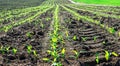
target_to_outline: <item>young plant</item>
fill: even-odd
[[[105,50],[105,57],[107,61],[108,61],[110,57],[110,53],[109,52]]]
[[[48,58],[42,58],[42,60],[47,62],[51,62],[53,61]],[[48,54],[52,55],[51,54],[52,51],[51,50],[47,50]]]
[[[113,27],[112,28],[108,28],[108,31],[112,34],[114,34],[116,31]]]
[[[9,32],[8,31],[7,27],[6,29],[4,29],[5,32]]]
[[[27,47],[27,52],[30,54],[32,51],[32,47],[33,46],[29,45]]]
[[[3,46],[0,47],[0,51],[3,55],[5,52],[5,50]]]
[[[104,41],[101,43],[104,45],[107,43]]]
[[[77,40],[77,36],[75,34],[73,37],[74,42],[75,41]]]
[[[17,53],[17,49],[15,48],[12,49],[13,54],[16,54]]]
[[[99,53],[96,53],[96,59],[95,59],[98,65],[99,61]]]
[[[114,56],[118,57],[119,55],[115,52],[110,53]]]
[[[95,42],[97,40],[97,36],[96,36],[93,37]]]
[[[87,37],[81,37],[83,41],[86,41],[87,39]]]
[[[54,63],[50,66],[62,66],[62,63],[58,62],[59,63],[52,62]]]
[[[36,50],[33,50],[33,53],[35,57],[37,57],[37,53]]]
[[[31,38],[32,37],[32,33],[31,32],[27,32],[26,35],[27,37]]]
[[[52,61],[48,58],[42,58],[42,60],[47,62],[51,62]]]
[[[8,31],[10,28],[10,26],[6,26],[2,29],[6,32],[8,32]]]
[[[65,55],[65,48],[63,48],[61,52],[61,55],[64,59]]]
[[[56,43],[58,41],[57,37],[52,37],[52,42]]]
[[[75,50],[73,50],[73,51],[75,55],[74,54],[75,59],[78,59],[80,54],[80,53]]]
[[[7,52],[9,52],[10,46],[9,46],[5,48]]]
[[[120,32],[118,32],[119,38],[120,36]]]

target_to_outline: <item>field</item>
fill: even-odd
[[[17,4],[10,4],[5,6],[2,4],[3,2],[0,4],[3,9],[0,10],[0,66],[120,66],[120,6],[108,6],[77,4],[73,3],[69,0],[40,0],[36,1],[32,0],[28,2],[22,3],[23,0],[14,2]],[[11,0],[11,2],[14,1],[15,0]],[[31,5],[29,4],[32,3]],[[15,5],[18,4],[17,6]]]
[[[44,1],[46,0],[0,0],[0,10],[4,10],[8,9],[6,10],[10,9],[9,10],[18,8],[16,9],[20,8],[18,9],[22,8],[26,8],[29,7],[38,6]],[[31,4],[32,4],[32,5],[31,6]]]
[[[74,0],[72,1],[83,3],[90,4],[94,4],[105,5],[109,5],[120,6],[120,1],[118,0]]]

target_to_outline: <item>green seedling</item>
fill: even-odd
[[[104,24],[100,24],[100,25],[103,29],[105,26]]]
[[[5,48],[7,52],[9,52],[10,46],[9,46]]]
[[[114,34],[116,31],[113,27],[112,28],[108,28],[108,31],[112,34]]]
[[[52,51],[51,50],[47,50],[48,54],[51,54]]]
[[[33,46],[29,45],[27,47],[27,52],[30,54],[32,51],[32,47]]]
[[[57,35],[57,30],[52,31],[55,33],[52,34]]]
[[[66,39],[69,40],[70,40],[69,37],[69,33],[66,29],[65,36],[66,34]]]
[[[16,54],[17,53],[17,49],[15,48],[12,49],[13,54]]]
[[[66,37],[70,36],[68,35],[68,31],[64,32],[66,33]]]
[[[80,53],[75,50],[72,51],[75,53],[75,57],[74,55],[75,59],[78,59],[80,54]]]
[[[98,40],[97,39],[97,36],[94,36],[94,41]]]
[[[104,41],[101,43],[104,45],[107,43]]]
[[[51,62],[55,63],[59,58],[59,53],[58,55],[57,51],[54,50],[54,51],[47,50],[48,53],[53,57],[53,61],[52,61],[48,58],[43,58],[44,61]]]
[[[51,51],[51,55],[52,55],[54,59],[53,58],[53,62],[56,62],[59,58],[60,55],[59,55],[57,51],[53,51],[52,53]]]
[[[6,29],[4,29],[5,32],[9,32],[8,31],[7,27]]]
[[[37,58],[37,54],[36,50],[33,50],[34,57],[35,55]]]
[[[51,48],[54,50],[58,49],[57,48],[57,47],[56,43],[52,43],[54,44],[51,44]]]
[[[99,61],[99,53],[96,53],[96,59],[95,59],[98,65]]]
[[[8,27],[4,27],[4,31],[7,32],[8,32],[9,28],[9,25]]]
[[[110,57],[110,53],[109,52],[105,50],[105,57],[107,61],[108,61]]]
[[[120,38],[120,32],[118,32],[119,36]]]
[[[87,37],[81,37],[83,41],[86,41],[87,39]]]
[[[42,58],[43,61],[49,62],[52,61],[48,58]]]
[[[56,43],[58,41],[57,37],[52,37],[52,42]]]
[[[59,63],[53,62],[54,63],[50,66],[62,66],[62,63],[58,62]]]
[[[5,52],[5,50],[3,46],[1,46],[0,51],[3,55]]]
[[[110,53],[114,56],[118,57],[119,55],[116,53],[114,52]]]
[[[27,32],[26,35],[27,37],[31,38],[32,37],[32,33],[31,32]]]
[[[76,41],[77,40],[77,36],[75,36],[77,35],[73,36],[73,40]]]
[[[65,58],[65,51],[66,51],[64,47],[61,52],[63,58],[64,56]]]

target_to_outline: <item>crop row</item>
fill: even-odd
[[[20,64],[23,63],[29,63],[29,62],[33,63],[37,63],[37,60],[40,60],[41,63],[41,60],[42,62],[41,57],[44,56],[44,55],[45,54],[41,55],[42,54],[42,50],[45,48],[41,46],[44,46],[43,40],[45,40],[45,36],[48,31],[50,25],[50,21],[53,19],[49,18],[52,16],[51,9],[45,12],[40,15],[38,15],[36,19],[32,20],[30,23],[28,22],[25,23],[20,25],[17,27],[13,27],[12,29],[5,33],[5,36],[0,36],[0,53],[3,57],[3,60],[6,60],[2,62],[4,63],[3,64],[7,65],[9,60],[10,63],[11,61],[11,65],[14,60],[15,62],[13,63],[17,63],[16,59],[17,60],[20,60]]]
[[[110,35],[108,35],[110,34],[105,32],[107,31],[102,31],[104,30],[100,28],[96,25],[90,24],[92,23],[85,22],[85,20],[83,19],[78,20],[74,18],[75,17],[71,15],[73,14],[67,13],[67,10],[66,12],[64,8],[64,12],[63,12],[65,16],[64,20],[68,27],[67,27],[69,31],[68,30],[69,34],[69,45],[70,47],[68,48],[72,48],[74,49],[73,51],[75,54],[75,55],[77,62],[83,64],[81,63],[85,63],[85,65],[87,64],[91,66],[95,66],[95,64],[104,62],[103,59],[105,60],[107,58],[106,56],[106,52],[109,53],[107,52],[113,53],[107,57],[115,56],[113,55],[114,53],[118,56],[119,50],[115,50],[115,48],[113,49],[114,48],[109,48],[107,47],[111,45],[115,47],[117,44],[118,46],[117,42],[114,41],[114,38],[111,38],[114,36]],[[70,62],[71,59],[68,56],[73,55],[73,54],[70,53],[73,52],[69,49],[70,51],[69,50],[69,54],[67,54],[67,58],[68,57],[67,60]],[[109,50],[115,51],[116,51],[116,52],[112,52]],[[77,66],[76,64],[78,63],[74,64]],[[68,53],[68,50],[66,50],[67,51]],[[118,48],[117,46],[116,48]],[[117,52],[117,55],[116,53]],[[110,61],[110,58],[109,59]]]
[[[87,12],[94,14],[97,16],[99,16],[110,17],[118,19],[120,19],[120,16],[115,15],[111,14],[107,14],[99,12],[97,12],[89,10],[78,8],[70,6],[67,7],[70,7],[74,9],[82,11],[86,13]]]
[[[116,8],[118,7],[110,8],[107,7],[102,9],[101,10],[102,6],[101,8],[98,6],[87,6],[83,5],[85,6],[79,5],[72,5],[70,6],[81,8],[79,9],[84,9],[94,11],[100,12],[103,13],[112,14],[119,15],[119,10],[116,11]],[[84,8],[84,7],[85,7],[86,8]]]
[[[33,19],[38,18],[36,17],[43,13],[52,8],[54,6],[49,7],[51,8],[47,8],[40,11],[34,15],[26,19],[24,19],[18,22],[14,22],[16,23],[12,22],[11,24],[4,26],[0,28],[1,30],[6,32],[13,27],[23,24],[28,21],[29,22],[31,22]]]

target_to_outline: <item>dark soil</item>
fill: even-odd
[[[5,47],[10,46],[10,48],[9,52],[5,52],[4,54],[0,54],[1,55],[0,58],[1,59],[0,62],[1,66],[17,66],[15,65],[20,66],[39,66],[37,65],[44,66],[42,65],[46,63],[43,63],[42,59],[45,55],[46,57],[46,54],[43,54],[42,49],[44,49],[43,44],[44,46],[43,42],[46,34],[48,33],[50,24],[52,19],[48,20],[45,18],[51,18],[52,16],[52,11],[47,11],[47,12],[43,14],[38,18],[31,23],[26,23],[17,27],[15,27],[10,30],[2,36],[0,38],[0,46],[1,46]],[[36,51],[38,55],[37,57],[33,55],[32,51],[29,55],[27,51],[27,45],[32,45],[32,50],[36,50]],[[13,48],[17,48],[17,50],[18,50],[16,54],[13,54],[12,50]],[[31,36],[32,37],[30,37],[26,35],[29,32]],[[41,23],[43,23],[44,27],[41,27]]]
[[[62,58],[61,62],[63,65],[64,66],[120,66],[120,39],[118,36],[113,35],[109,33],[103,28],[102,28],[99,26],[91,23],[82,19],[79,20],[74,18],[72,14],[69,13],[62,8],[60,6],[60,11],[59,16],[60,22],[59,20],[60,28],[59,32],[63,37],[64,41],[64,45],[61,45],[59,41],[58,43],[58,47],[60,48],[64,48],[60,46],[64,46],[66,50],[64,59]],[[50,37],[49,33],[53,31],[52,24],[54,20],[53,19],[54,12],[55,8],[52,9],[42,14],[31,22],[27,22],[24,24],[14,27],[7,32],[6,33],[2,31],[0,32],[0,66],[51,66],[51,63],[47,62],[45,62],[41,59],[46,57],[51,58],[49,54],[45,51],[51,48],[50,45]],[[88,16],[95,20],[97,20],[104,24],[105,24],[111,27],[111,26],[115,28],[115,30],[120,31],[120,20],[118,19],[113,18],[109,17],[99,16],[99,17],[94,14],[90,13],[86,11],[82,11],[69,8],[83,16]],[[119,56],[117,57],[110,55],[110,56],[109,60],[106,60],[105,55],[105,51],[108,51],[109,53],[114,52],[118,54]],[[35,50],[36,50],[37,56],[34,55],[33,52],[28,53],[27,50],[27,46],[28,46],[31,45],[32,47],[32,51]],[[73,51],[74,50],[80,53],[79,54],[78,58],[72,57],[76,55],[75,54]],[[96,62],[96,56],[97,52],[99,55],[99,63]],[[6,21],[5,20],[3,26],[8,24],[12,22]],[[14,55],[13,50],[15,48],[17,49],[17,53],[15,53]],[[67,38],[65,32],[67,30],[69,35]],[[18,18],[14,19],[17,20],[21,19],[25,17],[28,18],[25,16],[23,17]],[[10,47],[8,51],[4,50],[7,48],[5,47]],[[73,39],[74,36],[76,36],[76,39]],[[58,2],[59,1],[56,1],[56,5]],[[4,49],[1,50],[1,47],[2,48]],[[33,15],[34,13],[30,14]]]
[[[110,51],[108,52],[113,52],[113,51],[117,53],[119,53],[120,47],[118,43],[118,42],[115,41],[115,36],[111,35],[107,32],[105,31],[107,30],[102,29],[98,26],[93,24],[91,24],[88,22],[81,19],[82,20],[78,20],[74,19],[72,15],[63,10],[61,13],[67,26],[66,28],[68,28],[70,37],[69,35],[70,40],[68,40],[66,49],[68,47],[72,49],[73,50],[67,50],[66,59],[67,60],[66,64],[69,64],[64,66],[66,66],[70,65],[71,66],[71,65],[76,66],[115,66],[120,63],[119,62],[120,57],[117,57],[111,56],[109,60],[107,62],[104,56],[105,54],[105,50]],[[80,55],[78,59],[76,61],[75,59],[70,57],[72,55],[73,55],[75,54],[71,51],[74,50],[81,52],[80,53]],[[98,65],[95,60],[96,58],[96,53],[99,53],[99,59],[100,61]],[[77,36],[77,39],[75,40],[73,40],[73,36]],[[95,41],[94,38],[96,35],[97,39]],[[85,41],[81,38],[86,38],[86,40]],[[84,13],[84,15],[86,14],[88,13]],[[105,42],[105,44],[102,43]]]

